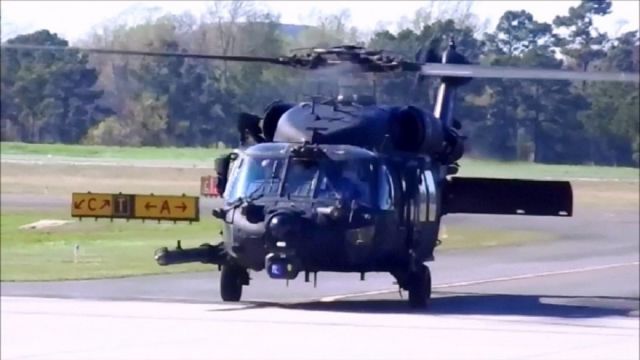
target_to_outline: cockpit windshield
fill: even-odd
[[[291,197],[309,197],[332,200],[344,199],[348,201],[355,200],[363,204],[372,205],[374,183],[376,178],[374,163],[368,159],[358,159],[338,161],[332,160],[318,160],[298,159],[294,158],[290,163],[283,189],[283,195]]]
[[[364,205],[372,206],[376,203],[374,191],[377,179],[377,168],[372,159],[361,158],[345,160],[315,159],[291,157],[287,163],[286,158],[254,158],[250,156],[246,156],[241,159],[234,172],[225,197],[227,201],[234,201],[240,197],[245,198],[268,196],[283,197],[294,199],[310,198],[317,199],[336,200],[340,199],[348,201],[355,200]]]

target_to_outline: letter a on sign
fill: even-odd
[[[160,208],[160,213],[163,214],[171,215],[171,209],[170,209],[168,200],[164,200],[162,203],[161,210]]]

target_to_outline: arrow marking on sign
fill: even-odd
[[[173,208],[182,209],[182,212],[185,212],[187,208],[186,204],[184,203],[186,202],[182,202],[181,206],[173,206],[175,207]]]
[[[148,201],[147,203],[146,201],[145,208],[147,211],[153,208],[157,208],[157,205],[151,205]]]
[[[83,202],[84,204],[85,199],[83,199],[79,201],[74,201],[74,203],[73,204],[75,209],[81,209]]]

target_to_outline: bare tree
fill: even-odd
[[[312,19],[311,26],[301,33],[299,37],[293,45],[295,47],[325,47],[343,44],[356,44],[360,39],[360,34],[357,28],[350,25],[351,19],[350,11],[345,8],[335,13],[328,14],[315,10],[309,13],[308,18]]]
[[[487,31],[489,24],[488,18],[482,21],[473,13],[474,2],[467,0],[452,0],[448,1],[428,0],[425,5],[417,10],[413,19],[403,19],[398,24],[400,29],[407,28],[407,23],[411,24],[411,28],[414,32],[418,33],[427,25],[439,20],[446,20],[450,19],[454,20],[457,26],[462,27],[468,27],[474,30],[476,35],[481,34]]]
[[[235,53],[237,40],[239,23],[252,15],[256,11],[254,3],[239,0],[227,1],[216,0],[211,2],[204,14],[201,17],[201,22],[198,48],[205,51],[222,55],[231,55]],[[222,73],[225,83],[228,79],[229,69],[229,64],[225,61],[222,66]]]

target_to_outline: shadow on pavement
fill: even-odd
[[[630,312],[637,317],[640,302],[639,298],[617,297],[580,296],[528,295],[454,293],[449,293],[444,296],[433,297],[427,309],[416,310],[410,309],[406,299],[360,299],[325,302],[314,302],[284,305],[279,305],[285,308],[318,311],[328,311],[362,313],[418,314],[431,315],[443,314],[456,315],[514,315],[540,317],[578,318],[593,318],[611,316],[630,316]]]

